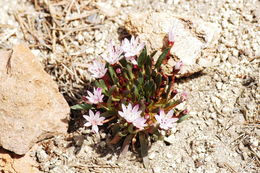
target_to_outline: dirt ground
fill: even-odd
[[[149,1],[127,0],[90,1],[70,0],[37,1],[0,0],[0,48],[7,49],[20,42],[26,42],[44,65],[45,69],[57,82],[61,91],[70,104],[75,103],[80,97],[86,86],[89,76],[86,66],[94,58],[104,53],[108,42],[113,39],[118,43],[123,31],[121,29],[127,19],[127,14],[144,10],[165,11],[184,16],[192,16],[218,24],[221,30],[220,36],[217,45],[211,53],[202,51],[201,56],[211,56],[214,60],[215,65],[207,68],[201,73],[184,78],[178,80],[176,88],[188,91],[189,95],[187,106],[190,111],[190,118],[178,125],[174,134],[162,141],[158,141],[151,146],[148,157],[150,162],[150,168],[144,168],[139,155],[134,152],[129,152],[126,158],[118,160],[119,146],[107,146],[109,135],[102,129],[99,135],[91,135],[90,130],[83,128],[78,114],[73,114],[71,124],[73,132],[66,135],[60,136],[41,142],[37,148],[31,152],[31,156],[38,162],[41,171],[54,173],[119,172],[140,172],[169,173],[176,172],[184,173],[188,172],[193,173],[197,172],[214,173],[255,173],[260,172],[260,113],[259,108],[260,94],[259,81],[260,73],[260,1],[254,0],[199,0],[195,1],[187,0]],[[67,18],[67,23],[57,19],[57,23],[61,22],[64,30],[57,30],[59,37],[55,39],[52,34],[43,35],[49,31],[43,27],[44,20],[48,20],[62,10],[58,8],[63,5],[70,11],[85,11],[84,16],[74,16],[69,13],[64,14]],[[76,30],[68,34],[67,28],[73,28]],[[28,32],[28,27],[32,27],[37,31]],[[30,19],[34,21],[34,26],[30,26]],[[45,25],[51,29],[56,26]],[[80,4],[85,8],[77,9]],[[49,7],[48,3],[57,4]]]

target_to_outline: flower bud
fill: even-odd
[[[150,115],[149,114],[145,114],[144,118],[147,119],[149,119]]]
[[[178,92],[179,91],[175,89],[171,92],[174,94],[177,94]]]
[[[173,41],[168,41],[168,46],[171,47],[175,44],[174,43]]]
[[[119,68],[117,68],[116,71],[116,73],[120,74],[121,73],[121,69]]]
[[[181,61],[177,62],[174,68],[176,71],[182,70],[181,69],[182,65],[183,67],[183,63],[184,62]]]
[[[185,115],[189,113],[189,111],[190,110],[186,109],[184,110],[183,111],[184,116]]]
[[[187,100],[188,94],[188,93],[184,91],[181,95],[181,100],[182,102]]]
[[[83,96],[82,99],[83,101],[87,102],[89,100],[85,97],[87,96]]]
[[[134,69],[138,69],[138,65],[134,65],[134,67],[133,65]]]

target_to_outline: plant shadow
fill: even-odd
[[[66,147],[67,148],[74,147],[74,154],[77,155],[83,150],[86,145],[90,146],[97,155],[101,158],[107,158],[105,159],[110,160],[115,157],[116,157],[118,162],[125,160],[123,158],[127,156],[129,158],[135,158],[135,161],[142,163],[142,159],[139,153],[140,153],[139,149],[138,148],[138,152],[130,150],[125,154],[123,155],[121,154],[123,141],[121,141],[116,144],[109,144],[110,137],[101,138],[100,134],[96,134],[90,133],[88,134],[80,134],[74,135],[71,139],[71,137],[66,140],[70,142],[69,143]],[[87,141],[86,142],[86,143],[83,142]]]

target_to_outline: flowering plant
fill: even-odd
[[[108,57],[102,59],[107,62],[98,61],[94,61],[89,70],[96,79],[93,83],[95,87],[92,92],[87,90],[88,96],[83,96],[83,103],[72,106],[72,109],[81,110],[87,110],[88,115],[83,115],[87,122],[85,126],[92,126],[92,131],[97,134],[99,125],[107,124],[107,129],[113,136],[109,144],[116,144],[121,141],[123,142],[122,151],[123,155],[131,145],[133,149],[137,147],[141,148],[141,154],[144,158],[147,154],[148,146],[151,140],[161,139],[161,132],[165,131],[169,134],[172,128],[179,122],[187,118],[187,110],[179,110],[175,107],[187,99],[187,92],[180,94],[174,89],[175,75],[181,70],[182,62],[177,62],[170,76],[164,73],[161,68],[161,64],[166,64],[170,56],[170,49],[174,44],[174,37],[171,30],[169,33],[169,44],[156,61],[153,58],[156,53],[155,51],[150,55],[147,54],[147,50],[144,44],[137,38],[132,37],[130,41],[126,39],[124,39],[121,46],[117,46],[112,43],[109,46],[109,53]]]

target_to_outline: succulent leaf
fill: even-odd
[[[168,53],[170,49],[171,48],[166,48],[168,49],[165,49],[159,57],[155,65],[155,67],[158,71],[160,69],[162,62],[166,57],[166,56]]]
[[[162,75],[161,74],[157,74],[155,78],[155,82],[158,89],[161,85],[162,79]]]
[[[110,64],[108,68],[110,76],[114,84],[119,84],[119,82],[117,81],[119,81],[116,73],[111,65]]]
[[[189,116],[187,113],[186,115],[185,115],[180,118],[179,119],[177,122],[178,123],[180,123],[190,117]]]
[[[102,92],[106,95],[108,95],[108,89],[103,79],[99,79],[101,80],[96,80],[95,83],[96,87],[102,88]]]
[[[134,75],[132,71],[132,66],[129,64],[127,64],[127,70],[130,77],[130,79],[132,79],[133,80],[135,76]]]
[[[108,96],[111,96],[113,93],[117,88],[117,87],[118,86],[114,85],[110,88],[109,88],[108,92]]]
[[[138,66],[141,67],[143,66],[146,61],[147,57],[147,50],[145,46],[144,48],[140,55],[137,59]]]
[[[70,107],[71,109],[76,110],[88,110],[92,108],[92,105],[91,104],[83,103],[82,104],[78,104]]]

